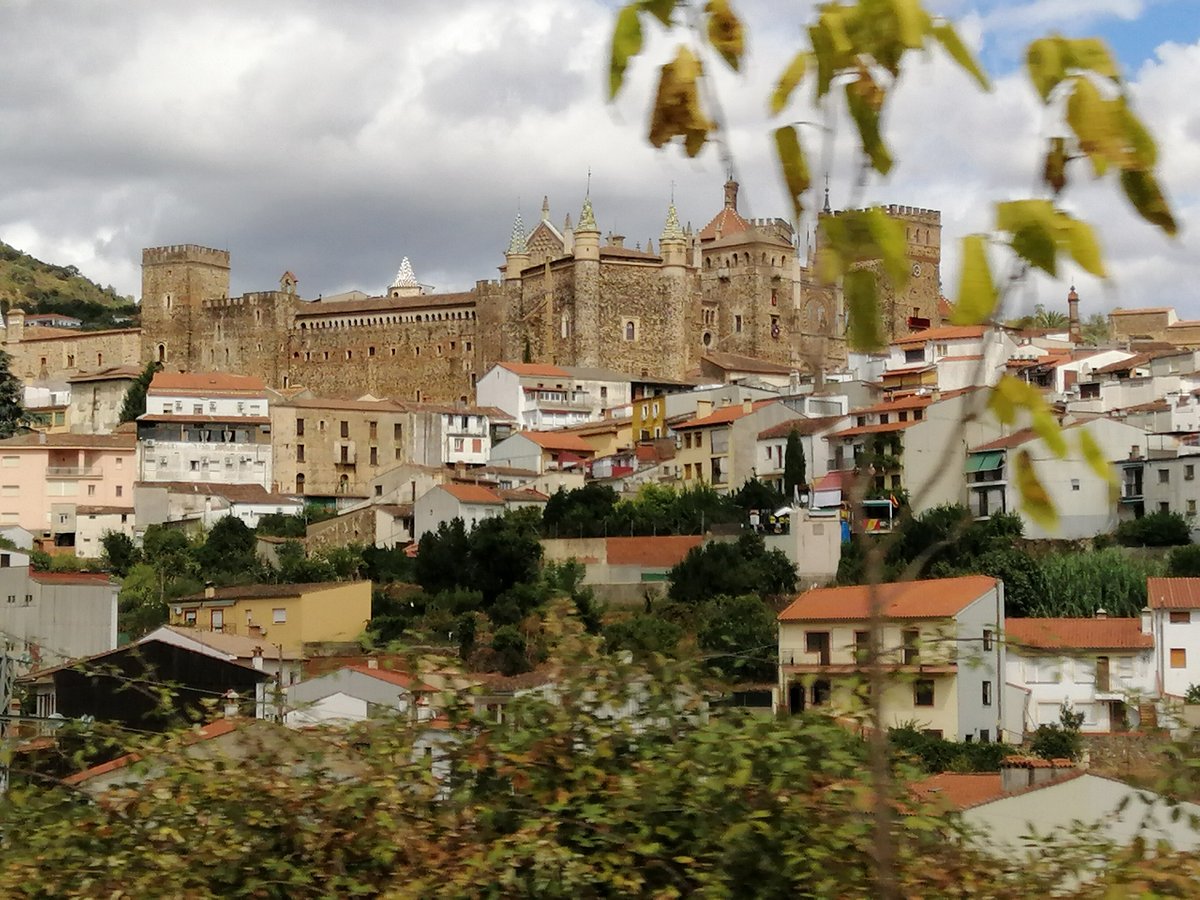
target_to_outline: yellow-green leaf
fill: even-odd
[[[618,13],[614,29],[611,48],[610,69],[609,100],[615,98],[622,86],[625,72],[630,59],[638,54],[642,47],[642,33],[637,4],[631,4],[622,8]]]
[[[1077,136],[1080,148],[1089,158],[1097,175],[1103,175],[1110,162],[1120,155],[1121,147],[1116,141],[1117,134],[1114,125],[1111,106],[1100,94],[1098,89],[1088,77],[1080,75],[1073,78],[1073,86],[1067,102],[1066,120]]]
[[[1030,386],[1031,394],[1027,408],[1031,415],[1031,427],[1051,452],[1059,458],[1065,457],[1068,449],[1061,426],[1041,395],[1034,387]]]
[[[1015,454],[1013,467],[1015,484],[1020,498],[1022,508],[1031,518],[1045,529],[1051,531],[1057,528],[1058,515],[1048,493],[1035,472],[1029,450],[1021,449]]]
[[[871,161],[872,167],[882,175],[886,175],[892,167],[892,159],[881,137],[879,125],[879,109],[883,101],[878,93],[881,89],[867,76],[861,74],[858,79],[846,84],[845,91],[848,109],[857,126],[863,150]]]
[[[1117,117],[1119,126],[1123,129],[1126,143],[1128,147],[1131,164],[1127,168],[1138,168],[1151,169],[1157,164],[1157,146],[1152,136],[1139,119],[1129,108],[1128,104],[1122,100],[1119,104]]]
[[[880,207],[874,207],[866,211],[864,218],[868,232],[877,254],[881,258],[890,283],[894,290],[901,291],[907,284],[910,273],[910,261],[907,254],[907,242],[904,226]]]
[[[775,115],[782,111],[786,105],[792,93],[803,79],[807,69],[808,59],[808,52],[800,51],[794,58],[782,74],[771,97],[770,106],[771,113]]]
[[[998,293],[992,278],[986,252],[986,238],[982,235],[970,235],[962,238],[961,270],[958,295],[951,320],[954,324],[971,325],[986,323],[993,316],[998,300]]]
[[[826,284],[832,284],[842,277],[846,270],[846,262],[839,251],[829,245],[820,247],[816,255],[816,268],[819,280]]]
[[[789,196],[792,200],[794,216],[799,220],[803,212],[803,195],[810,185],[811,179],[805,156],[795,126],[782,126],[774,131],[777,156]]]
[[[1066,183],[1066,174],[1065,170],[1067,160],[1065,139],[1061,137],[1052,137],[1050,141],[1044,164],[1043,181],[1057,194],[1062,190]]]
[[[1055,232],[1056,220],[1053,205],[1048,200],[1023,200],[997,203],[997,228],[1012,234],[1011,246],[1016,253],[1035,267],[1041,268],[1052,275],[1056,275],[1057,236]]]
[[[928,18],[924,13],[919,0],[890,0],[890,4],[897,27],[898,36],[901,44],[905,47],[915,49],[923,46],[925,33],[928,22]]]
[[[1064,221],[1068,247],[1077,264],[1086,271],[1101,278],[1107,277],[1099,245],[1091,226],[1086,222],[1060,214],[1060,218]]]
[[[1010,425],[1016,422],[1016,411],[1020,408],[1025,410],[1028,406],[1030,385],[1010,375],[1004,375],[990,393],[988,406],[1001,424]]]
[[[1059,38],[1043,38],[1031,42],[1026,51],[1026,65],[1029,76],[1044,103],[1048,101],[1052,92],[1065,76],[1064,62]]]
[[[1125,194],[1143,219],[1161,228],[1167,234],[1173,236],[1178,232],[1176,222],[1156,180],[1150,172],[1140,169],[1130,169],[1121,171],[1121,183]]]
[[[843,293],[847,310],[847,337],[849,345],[853,350],[876,351],[885,347],[874,272],[867,269],[855,269],[846,273],[843,279]]]
[[[828,30],[818,25],[809,27],[809,37],[817,67],[817,76],[816,95],[819,100],[829,92],[836,69],[834,61],[835,52]]]
[[[942,21],[933,25],[931,30],[933,35],[940,43],[952,59],[978,82],[983,89],[987,90],[991,89],[990,81],[970,50],[963,44],[956,31],[950,23]]]
[[[706,5],[708,38],[713,47],[731,68],[735,71],[739,69],[741,57],[744,51],[744,31],[742,23],[733,11],[728,0],[708,0]]]
[[[688,47],[680,46],[674,60],[662,67],[658,89],[651,115],[649,139],[653,146],[660,147],[675,137],[683,137],[685,149],[689,156],[695,156],[706,142],[708,134],[715,126],[702,111],[697,83],[701,72],[700,62]]]
[[[1089,70],[1117,82],[1121,81],[1119,72],[1108,46],[1099,38],[1082,38],[1063,41],[1065,45],[1067,64],[1076,68]]]
[[[1098,444],[1087,429],[1082,427],[1078,429],[1080,449],[1084,459],[1096,474],[1110,484],[1115,486],[1117,482],[1114,468]]]

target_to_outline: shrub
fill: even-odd
[[[1186,545],[1191,542],[1190,529],[1186,519],[1178,513],[1167,511],[1161,511],[1148,514],[1138,519],[1122,522],[1118,527],[1116,534],[1118,542],[1126,546],[1150,546],[1154,547]]]

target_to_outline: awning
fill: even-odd
[[[967,458],[965,473],[993,471],[1002,468],[1005,455],[1003,451],[990,451],[972,454]]]

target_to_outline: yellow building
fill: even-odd
[[[657,394],[653,396],[639,398],[632,401],[631,431],[634,441],[647,441],[667,436],[666,394]]]
[[[838,716],[865,717],[866,672],[871,604],[878,603],[884,622],[881,649],[887,680],[882,707],[882,722],[887,728],[913,724],[925,732],[951,740],[982,741],[1020,739],[1020,726],[1005,727],[1020,720],[1019,709],[1014,719],[1004,707],[1003,582],[986,575],[886,584],[874,587],[858,586],[813,589],[801,595],[779,615],[779,681],[781,694],[793,714],[817,707]]]
[[[632,437],[633,433],[631,420],[627,418],[606,418],[567,427],[557,430],[561,433],[575,435],[584,441],[591,449],[596,459],[612,456],[622,450],[628,449],[633,445]]]
[[[296,584],[261,584],[214,588],[210,586],[202,592],[180,598],[172,602],[170,623],[209,631],[263,638],[265,652],[277,645],[292,649],[315,643],[354,641],[363,633],[371,615],[372,582],[367,581]]]

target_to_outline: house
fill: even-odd
[[[76,551],[79,556],[85,558],[100,558],[104,553],[103,537],[110,532],[121,534],[133,539],[136,532],[135,526],[136,522],[135,510],[133,506],[125,506],[81,505],[76,508]]]
[[[76,548],[76,510],[78,505],[124,507],[130,504],[136,472],[136,437],[130,430],[120,430],[106,435],[25,433],[0,441],[0,523],[20,526],[60,548]]]
[[[210,529],[220,520],[228,516],[238,518],[251,529],[256,528],[264,515],[298,515],[304,512],[304,501],[298,496],[272,493],[259,484],[228,484],[183,481],[179,482],[140,482],[134,485],[134,510],[138,529],[143,530],[152,524],[187,523],[201,529]]]
[[[707,400],[698,403],[695,417],[673,426],[677,436],[677,450],[674,465],[680,469],[684,486],[707,483],[720,493],[735,491],[756,475],[759,458],[756,452],[758,436],[765,428],[796,418],[794,411],[778,399],[753,401],[747,398],[740,404],[713,409]]]
[[[825,437],[831,433],[845,428],[849,425],[848,415],[834,415],[812,418],[792,418],[760,431],[757,440],[756,457],[758,461],[756,468],[758,479],[782,492],[784,483],[784,471],[786,447],[790,434],[794,431],[798,434],[805,463],[806,480],[810,484],[818,480],[828,472],[829,461]]]
[[[66,379],[70,387],[70,401],[67,416],[72,432],[88,434],[110,434],[120,423],[120,416],[128,390],[141,375],[141,369],[136,366],[114,366],[70,376]]]
[[[25,326],[71,329],[80,329],[82,325],[82,319],[59,313],[47,313],[45,314],[26,314],[25,319]]]
[[[1077,386],[1078,396],[1068,404],[1069,412],[1083,414],[1102,414],[1150,403],[1172,394],[1187,394],[1200,387],[1200,350],[1173,350],[1159,349],[1144,351],[1104,366],[1093,368],[1086,380],[1081,376]]]
[[[1027,734],[1042,725],[1058,725],[1063,704],[1083,716],[1081,731],[1099,733],[1128,730],[1142,724],[1144,710],[1149,715],[1157,694],[1154,643],[1150,630],[1150,618],[1088,618],[1007,618],[1005,623],[1007,684],[1017,686],[1024,699],[1023,722]]]
[[[595,456],[595,452],[586,440],[572,433],[559,431],[521,431],[493,447],[489,465],[534,470],[540,475],[549,471],[584,469],[588,461]]]
[[[38,571],[31,568],[28,555],[18,551],[0,550],[0,631],[13,649],[18,668],[23,671],[66,660],[110,650],[117,646],[117,600],[119,585],[106,574]]]
[[[292,685],[287,689],[285,723],[293,727],[335,724],[343,725],[381,716],[402,716],[416,722],[432,719],[437,711],[430,703],[436,693],[432,687],[409,675],[368,665],[347,666]]]
[[[1151,791],[1075,767],[1070,761],[1010,757],[1003,762],[1000,773],[940,773],[913,785],[916,796],[960,818],[971,831],[974,846],[1007,861],[1037,850],[1030,845],[1029,834],[1068,841],[1081,826],[1093,837],[1124,848],[1140,840],[1149,848],[1164,842],[1177,851],[1195,850],[1200,844],[1200,835],[1190,822],[1200,811],[1199,804],[1173,801]]]
[[[735,353],[709,351],[700,356],[699,373],[704,380],[728,384],[743,382],[755,382],[766,387],[787,388],[793,383],[798,368]],[[771,315],[771,326],[774,337],[779,335],[779,315]],[[740,316],[735,316],[734,329],[740,331]]]
[[[1174,451],[1152,451],[1148,454],[1143,452],[1144,444],[1132,445],[1128,456],[1117,460],[1116,464],[1121,474],[1120,519],[1139,518],[1147,512],[1175,512],[1189,519],[1194,536],[1200,528],[1200,522],[1197,518],[1200,501],[1200,483],[1197,479],[1197,471],[1200,467],[1200,448],[1192,446],[1181,447]],[[1155,435],[1147,436],[1147,443],[1155,443]]]
[[[543,508],[548,499],[547,495],[528,488],[509,489],[493,488],[480,483],[455,482],[434,486],[417,500],[413,515],[415,538],[436,531],[441,524],[450,522],[456,518],[461,519],[468,532],[485,519],[503,515],[507,510],[531,507]]]
[[[85,716],[142,730],[162,731],[177,723],[206,717],[211,706],[229,704],[251,713],[263,707],[266,697],[263,686],[272,679],[266,672],[230,659],[208,647],[184,646],[179,640],[146,639],[32,672],[21,680],[29,686],[39,718],[62,717],[75,720]]]
[[[190,481],[208,483],[257,484],[269,490],[273,483],[270,401],[263,381],[257,377],[211,372],[160,372],[155,374],[147,391],[146,412],[137,419],[138,455],[138,480],[145,482],[171,482]]]
[[[46,433],[63,433],[71,430],[69,418],[71,387],[66,380],[40,380],[35,382],[27,382],[24,387],[22,404],[31,428]]]
[[[558,537],[542,539],[543,559],[548,562],[577,561],[585,566],[583,584],[593,587],[598,598],[605,601],[639,601],[649,592],[657,594],[665,590],[670,570],[684,559],[693,548],[702,546],[705,540],[701,535],[664,536],[585,538]]]
[[[1092,469],[1081,447],[1082,434],[1086,433],[1100,450],[1106,460],[1119,459],[1132,447],[1144,446],[1147,436],[1143,430],[1106,418],[1089,418],[1064,423],[1061,429],[1068,453],[1060,458],[1033,429],[1025,428],[999,438],[972,446],[965,462],[969,507],[975,516],[985,518],[997,513],[1014,513],[1021,516],[1026,538],[1080,539],[1114,531],[1118,522],[1118,504],[1109,483]],[[1018,453],[1028,453],[1035,471],[1058,515],[1057,528],[1050,529],[1024,511],[1015,478],[1015,461]],[[1110,466],[1113,479],[1117,478],[1116,466]]]
[[[257,584],[216,588],[209,586],[202,592],[179,598],[171,602],[170,624],[223,633],[243,635],[304,650],[308,645],[355,641],[362,633],[371,616],[371,581],[292,584]]]
[[[972,386],[995,385],[1004,373],[1005,363],[1013,354],[1017,346],[1006,331],[997,327],[979,325],[973,326],[947,325],[919,331],[901,338],[891,344],[881,377],[884,393],[924,389],[959,390]]]
[[[210,652],[228,660],[252,667],[269,674],[283,689],[298,682],[302,679],[304,658],[299,648],[269,641],[264,637],[259,637],[170,625],[163,625],[141,638],[142,642],[159,640],[203,652]]]
[[[1156,687],[1161,695],[1176,698],[1184,698],[1190,686],[1200,684],[1200,578],[1147,578],[1147,598],[1151,634],[1155,643]]]
[[[1003,582],[985,575],[862,586],[816,588],[799,595],[779,616],[779,691],[793,714],[814,708],[845,716],[861,716],[864,711],[862,697],[872,604],[877,602],[884,622],[882,645],[888,682],[884,695],[881,721],[889,728],[915,722],[925,731],[954,741],[1019,740],[1021,735],[1007,724],[1002,681],[1005,670]]]

